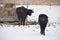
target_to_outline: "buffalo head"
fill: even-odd
[[[34,11],[30,9],[28,9],[27,13],[30,17],[31,15]]]

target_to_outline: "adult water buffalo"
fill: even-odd
[[[22,6],[23,7],[18,7],[16,10],[16,11],[18,18],[18,19],[20,23],[18,24],[25,25],[25,20],[27,17],[28,14],[30,17],[33,12],[33,10],[29,9],[26,8]]]
[[[40,31],[41,35],[45,35],[45,29],[48,22],[48,16],[44,14],[40,14],[38,20],[40,26],[41,32]]]

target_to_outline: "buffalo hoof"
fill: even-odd
[[[45,36],[45,33],[41,34]]]
[[[40,32],[42,36],[43,34],[45,37],[45,33]]]

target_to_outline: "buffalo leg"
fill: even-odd
[[[23,20],[22,24],[25,25],[25,18],[23,18]]]
[[[18,25],[20,25],[20,18],[18,16],[18,23],[19,21]]]
[[[25,19],[23,22],[23,25],[25,25]]]
[[[21,25],[23,25],[23,18],[21,18]]]
[[[45,35],[45,31],[46,25],[44,24],[45,25],[41,25],[40,29],[41,27],[41,34],[44,35]]]

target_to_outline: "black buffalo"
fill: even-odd
[[[28,14],[30,17],[33,12],[33,10],[29,9],[26,8],[22,6],[23,7],[18,7],[16,10],[16,11],[18,18],[18,19],[20,23],[18,24],[25,25],[25,20],[27,17]]]
[[[38,20],[40,26],[41,32],[40,31],[41,35],[45,35],[45,29],[48,22],[48,16],[44,14],[40,14]]]

